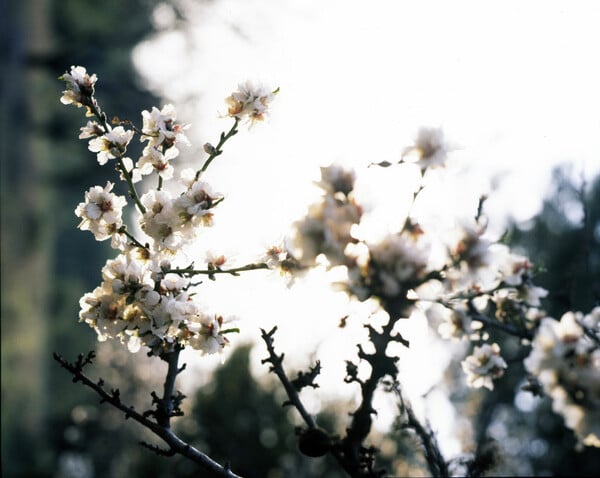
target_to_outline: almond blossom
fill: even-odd
[[[600,344],[586,334],[580,323],[590,324],[592,334],[600,335],[600,327],[597,320],[600,315],[600,307],[596,307],[591,313],[584,317],[582,313],[566,312],[559,321],[549,317],[543,319],[533,341],[532,350],[528,358],[524,361],[526,369],[539,379],[544,391],[552,400],[552,407],[555,412],[563,416],[566,426],[572,429],[584,445],[600,447]]]
[[[118,126],[101,136],[95,137],[89,141],[89,150],[97,153],[98,164],[103,165],[107,163],[109,159],[113,159],[118,157],[122,157],[126,151],[127,146],[133,137],[134,133],[132,130],[125,130],[122,126]]]
[[[238,84],[238,90],[234,92],[225,100],[228,106],[228,116],[241,120],[245,118],[252,124],[258,121],[263,121],[268,112],[269,104],[274,98],[277,91],[271,91],[263,85],[257,84],[250,81]]]
[[[117,196],[111,192],[115,184],[108,181],[105,187],[95,186],[89,189],[85,194],[85,202],[80,203],[75,210],[75,214],[83,219],[78,226],[82,230],[90,230],[98,241],[102,241],[107,239],[117,232],[122,225],[122,209],[127,204],[126,199],[122,196]]]
[[[502,376],[508,365],[500,355],[500,348],[497,343],[490,344],[486,343],[481,346],[475,346],[473,353],[460,363],[467,376],[467,384],[471,387],[478,388],[485,387],[493,391],[493,380]]]

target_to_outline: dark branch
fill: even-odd
[[[177,454],[184,456],[219,477],[230,478],[242,478],[235,474],[227,467],[221,465],[208,456],[182,440],[172,432],[168,425],[168,418],[166,426],[152,420],[147,416],[156,414],[156,412],[140,414],[131,407],[121,402],[118,390],[113,390],[109,394],[104,388],[104,382],[101,378],[96,383],[83,373],[84,366],[91,363],[96,354],[91,352],[85,357],[80,354],[76,362],[70,363],[57,353],[53,354],[54,359],[64,368],[72,374],[74,382],[80,382],[95,391],[101,398],[101,403],[108,403],[123,412],[126,418],[131,418],[151,431],[165,442],[169,447],[169,452],[152,445],[144,444],[148,448],[157,453],[159,449],[161,455],[170,456]],[[172,387],[169,381],[169,385],[165,384],[165,392],[166,396],[172,396]],[[176,376],[177,372],[177,359],[172,359]],[[173,403],[173,398],[168,402]]]
[[[300,399],[297,389],[288,378],[282,365],[284,354],[277,355],[274,348],[273,337],[277,329],[276,326],[268,332],[261,328],[261,337],[264,341],[267,347],[269,357],[261,361],[261,363],[271,363],[270,371],[276,374],[284,387],[290,401],[285,404],[291,404],[296,408],[309,428],[316,428],[316,424],[313,418],[306,410]]]
[[[413,430],[420,439],[425,450],[425,458],[432,476],[437,477],[444,477],[449,476],[448,464],[443,457],[436,439],[435,435],[428,424],[424,425],[420,423],[409,403],[404,400],[399,384],[396,381],[393,386],[393,390],[399,398],[401,410],[406,416],[406,422],[404,426]]]

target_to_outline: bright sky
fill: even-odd
[[[420,125],[441,126],[456,147],[445,179],[439,179],[426,203],[442,221],[450,217],[445,207],[458,209],[463,216],[472,216],[480,193],[492,194],[486,206],[498,233],[507,214],[524,221],[538,211],[554,165],[570,162],[589,178],[600,172],[600,7],[596,2],[516,1],[495,2],[302,0],[254,1],[219,0],[214,2],[187,2],[191,20],[184,30],[173,29],[172,14],[167,6],[158,8],[155,20],[163,32],[138,47],[133,58],[149,83],[168,102],[174,102],[183,121],[192,123],[190,138],[197,147],[188,157],[203,160],[202,143],[217,141],[219,133],[231,124],[217,115],[225,111],[224,99],[242,81],[252,78],[281,89],[268,122],[236,136],[210,170],[208,180],[228,198],[218,210],[216,232],[205,244],[227,253],[241,252],[239,261],[252,260],[251,251],[259,251],[286,233],[318,194],[310,183],[319,177],[319,166],[335,162],[357,166],[364,200],[401,204],[403,193],[413,187],[398,168],[362,170],[372,161],[396,161]],[[336,330],[337,321],[348,310],[345,297],[329,293],[323,280],[316,289],[301,284],[290,291],[274,282],[264,288],[257,272],[247,278],[218,280],[212,296],[243,317],[244,337],[256,336],[256,328],[280,324],[278,346],[290,356],[290,364],[304,365],[314,350],[329,368],[324,374],[343,374],[343,359],[353,357],[356,342],[350,329],[345,336]],[[431,385],[415,380],[410,386],[422,393]],[[442,372],[444,354],[431,358],[441,364],[430,381]],[[299,347],[300,338],[308,345]]]

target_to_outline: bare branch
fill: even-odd
[[[85,359],[81,354],[75,363],[70,363],[57,353],[53,354],[54,359],[64,368],[72,374],[74,382],[80,382],[95,391],[101,398],[101,403],[108,403],[123,412],[126,418],[130,418],[147,428],[160,438],[170,447],[167,451],[153,445],[142,444],[147,448],[164,456],[182,455],[209,471],[215,476],[226,478],[241,478],[230,470],[228,466],[222,466],[207,455],[180,439],[168,426],[168,417],[166,425],[155,422],[148,418],[149,415],[156,415],[156,411],[151,414],[147,413],[141,414],[130,407],[121,402],[118,390],[113,390],[109,394],[104,388],[104,382],[101,378],[97,383],[83,373],[83,367],[91,362],[95,355],[91,352]],[[172,385],[165,383],[165,394],[172,397]],[[174,364],[175,376],[177,373],[177,358],[171,359]],[[173,398],[168,402],[173,403]]]
[[[262,360],[262,363],[271,363],[270,371],[274,372],[278,377],[285,389],[289,399],[289,404],[293,405],[298,411],[309,428],[316,428],[316,424],[313,418],[307,411],[301,401],[298,392],[296,388],[288,378],[282,365],[284,354],[277,355],[274,348],[273,337],[277,329],[276,326],[268,332],[261,328],[261,337],[264,341],[267,347],[269,357]]]

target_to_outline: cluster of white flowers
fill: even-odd
[[[321,169],[321,179],[318,185],[325,191],[320,201],[310,207],[306,216],[295,224],[294,253],[301,263],[310,266],[321,262],[317,260],[321,254],[331,266],[346,266],[347,279],[339,285],[351,295],[362,301],[372,298],[380,300],[384,307],[419,300],[419,295],[429,281],[435,281],[427,300],[429,317],[438,323],[438,332],[445,339],[465,339],[480,342],[474,353],[462,363],[469,386],[493,389],[493,380],[503,375],[506,364],[500,355],[500,345],[484,343],[489,337],[485,326],[494,326],[494,319],[486,316],[495,312],[498,327],[524,338],[530,338],[543,313],[537,309],[548,292],[532,283],[533,265],[526,257],[511,253],[508,248],[486,237],[486,225],[479,219],[459,223],[454,233],[443,237],[433,237],[409,216],[399,232],[390,233],[378,241],[368,241],[361,238],[362,208],[354,196],[355,173],[335,165]],[[400,164],[412,159],[420,166],[422,179],[426,171],[444,165],[451,150],[440,129],[426,128],[420,130],[413,145],[405,149]],[[445,256],[433,258],[432,250],[446,252]],[[386,167],[392,164],[384,161],[378,165]]]
[[[324,193],[321,201],[311,206],[306,217],[296,223],[296,233],[294,239],[294,244],[301,261],[307,265],[313,265],[320,254],[325,254],[331,266],[348,264],[348,259],[345,254],[346,246],[358,242],[351,234],[352,227],[359,222],[362,215],[362,210],[355,200],[352,193],[354,186],[354,172],[343,168],[337,165],[321,168],[322,180],[316,184],[323,189]]]
[[[228,106],[228,115],[239,120],[247,119],[251,124],[257,121],[263,121],[267,113],[270,104],[278,90],[272,91],[263,85],[257,84],[248,81],[238,85],[238,90],[234,92],[225,100]]]
[[[469,313],[467,305],[462,301],[449,308],[443,308],[442,316],[443,320],[438,327],[438,332],[443,339],[462,339],[466,338],[477,337],[476,332],[481,328],[481,324],[473,321]]]
[[[122,215],[123,207],[127,204],[126,199],[122,196],[118,196],[111,192],[115,184],[108,182],[105,187],[95,186],[89,189],[85,194],[85,202],[79,204],[75,210],[75,214],[82,219],[78,227],[82,230],[88,230],[92,232],[97,241],[103,241],[118,233],[123,224],[122,219]]]
[[[472,387],[478,388],[483,386],[491,390],[493,389],[493,379],[501,377],[507,367],[506,363],[500,355],[500,348],[497,343],[490,344],[486,343],[481,346],[475,346],[473,353],[461,362],[463,370],[467,375],[467,384]]]
[[[451,146],[445,141],[443,130],[439,128],[424,127],[419,129],[414,140],[414,144],[406,148],[403,152],[403,158],[409,158],[416,155],[417,164],[423,169],[440,167],[445,165],[447,159],[447,155],[451,150]]]
[[[201,226],[210,226],[214,223],[212,209],[223,198],[220,194],[213,192],[212,188],[208,183],[199,180],[191,183],[187,190],[177,197],[173,197],[168,191],[151,190],[141,197],[141,202],[146,211],[140,218],[141,229],[152,239],[152,248],[157,251],[168,250],[174,253],[180,248],[189,243],[196,238]]]
[[[87,107],[87,115],[95,117],[81,128],[79,138],[89,140],[88,149],[96,154],[101,166],[115,159],[121,179],[125,181],[138,210],[142,238],[135,238],[123,223],[123,209],[127,203],[126,197],[113,194],[114,183],[108,182],[104,188],[95,185],[85,193],[85,200],[76,207],[75,214],[82,219],[78,228],[91,231],[99,242],[111,238],[111,246],[120,252],[115,259],[108,260],[102,271],[103,283],[92,292],[85,294],[80,301],[80,320],[95,329],[100,341],[115,337],[127,344],[130,351],[135,352],[143,345],[149,347],[151,352],[158,355],[171,351],[176,347],[188,346],[208,354],[220,352],[228,342],[225,334],[238,329],[224,329],[223,324],[231,320],[206,311],[198,301],[191,278],[196,273],[211,274],[225,263],[224,256],[206,258],[206,269],[195,271],[183,251],[204,227],[213,225],[213,208],[224,199],[206,182],[200,179],[200,171],[184,170],[179,177],[185,190],[177,195],[162,189],[163,180],[172,179],[174,170],[169,161],[179,155],[179,144],[190,145],[184,133],[188,126],[177,123],[175,108],[171,105],[142,111],[143,128],[124,129],[123,122],[113,128],[109,125],[94,96],[95,75],[88,75],[84,67],[75,66],[60,78],[67,84],[60,102]],[[274,94],[246,83],[228,99],[230,114],[238,120],[247,115],[252,122],[263,118]],[[139,198],[134,184],[150,173],[156,173],[160,178],[157,189],[151,189]],[[148,142],[134,168],[132,160],[124,155],[135,134],[139,134],[141,142]],[[264,268],[262,264],[252,264],[250,268]]]
[[[142,111],[143,123],[141,141],[149,141],[136,165],[142,175],[146,175],[156,171],[162,179],[168,180],[173,177],[174,169],[169,161],[179,156],[179,150],[176,145],[180,144],[189,145],[189,141],[184,132],[190,125],[181,125],[175,122],[176,112],[173,105],[167,104],[160,110],[154,106],[150,112],[146,110]]]
[[[87,115],[90,116],[93,114],[89,109],[90,104],[89,99],[93,96],[94,88],[97,78],[96,74],[88,75],[85,67],[77,66],[72,66],[70,72],[65,72],[59,79],[65,82],[66,88],[60,100],[64,105],[73,104],[78,107],[86,106],[88,108]]]
[[[379,242],[371,244],[365,244],[366,248],[357,247],[349,249],[349,254],[355,254],[356,263],[349,271],[349,288],[361,301],[373,295],[383,298],[393,298],[405,293],[410,289],[416,286],[426,276],[428,261],[428,251],[424,244],[419,241],[418,237],[403,233],[389,234]]]
[[[533,341],[531,353],[525,361],[526,369],[539,379],[544,391],[552,400],[553,411],[563,416],[566,426],[572,429],[584,445],[600,447],[600,307],[596,307],[587,315],[571,312],[565,313],[559,322],[552,318],[543,318]]]
[[[95,330],[101,342],[109,338],[119,338],[122,342],[126,342],[130,351],[135,352],[143,345],[148,346],[153,353],[158,354],[170,351],[177,344],[182,346],[188,345],[204,353],[218,353],[227,343],[227,339],[222,333],[222,324],[230,320],[203,310],[188,291],[190,284],[190,279],[169,271],[169,262],[155,255],[150,259],[145,259],[144,252],[134,248],[112,260],[108,260],[102,271],[103,283],[92,292],[85,294],[80,301],[80,321],[87,323]]]

